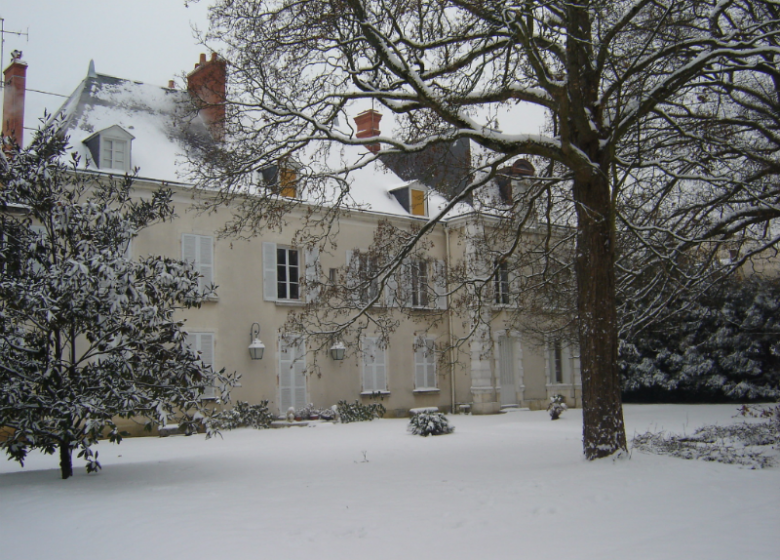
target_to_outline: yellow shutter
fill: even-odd
[[[285,197],[292,198],[296,198],[297,192],[296,193],[297,174],[295,170],[290,168],[282,167],[280,171],[279,183],[280,185],[280,194]]]
[[[413,215],[422,216],[426,216],[425,207],[425,195],[424,191],[420,190],[411,189],[411,212]]]

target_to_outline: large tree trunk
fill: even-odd
[[[62,480],[70,478],[73,474],[72,463],[72,451],[69,442],[61,442],[59,446],[61,476]]]
[[[576,268],[578,295],[579,332],[583,397],[583,445],[586,458],[590,460],[608,456],[626,448],[626,438],[622,410],[620,376],[618,366],[618,339],[616,315],[615,260],[615,242],[609,186],[605,177],[589,172],[586,177],[576,177],[574,183],[574,197],[577,204],[578,228]]]

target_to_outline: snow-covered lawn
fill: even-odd
[[[104,469],[98,475],[86,475],[80,462],[74,461],[75,477],[60,481],[55,456],[31,455],[25,468],[0,460],[0,559],[242,559],[552,558],[593,559],[780,559],[780,467],[759,470],[634,452],[629,460],[585,462],[581,455],[581,411],[571,410],[552,423],[545,412],[520,411],[496,416],[453,416],[449,421],[457,428],[453,435],[423,438],[406,433],[407,420],[388,419],[365,423],[258,431],[246,429],[223,433],[225,438],[205,441],[203,436],[130,439],[115,447],[106,442],[96,446]],[[692,433],[699,425],[734,423],[735,406],[633,405],[625,408],[629,436],[649,430]]]

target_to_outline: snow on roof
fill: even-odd
[[[98,172],[105,171],[98,168],[86,143],[98,133],[117,126],[132,136],[132,168],[138,168],[138,177],[167,182],[183,182],[192,171],[185,159],[188,138],[195,137],[201,140],[210,136],[201,117],[192,118],[186,131],[181,125],[182,119],[176,116],[192,108],[186,92],[123,79],[96,73],[91,62],[88,74],[55,115],[63,119],[62,126],[69,136],[72,149],[80,155],[82,168]],[[379,161],[369,161],[373,155],[363,146],[340,146],[331,150],[325,161],[317,162],[335,171],[366,162],[365,166],[349,171],[344,177],[351,185],[350,192],[351,202],[357,209],[391,215],[406,216],[410,215],[389,191],[421,182],[402,179]],[[427,187],[429,216],[436,216],[447,203],[446,197]]]

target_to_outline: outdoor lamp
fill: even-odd
[[[256,322],[252,324],[250,331],[250,340],[251,342],[248,348],[252,360],[258,360],[262,359],[265,348],[265,346],[259,338],[260,328],[260,324]]]
[[[344,344],[340,341],[338,341],[331,346],[330,351],[331,356],[333,360],[339,361],[344,359],[345,353],[345,348]]]

